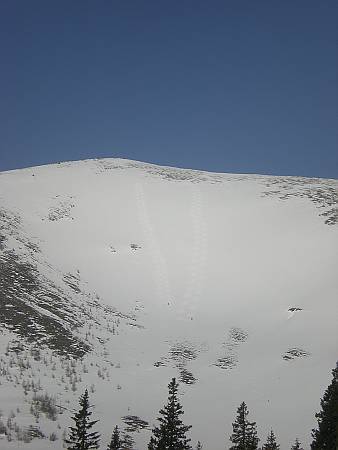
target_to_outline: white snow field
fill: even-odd
[[[71,411],[78,408],[78,399],[87,386],[101,438],[101,449],[105,450],[115,424],[134,439],[134,450],[146,449],[152,426],[167,398],[167,385],[173,376],[179,379],[184,422],[193,426],[190,435],[193,447],[199,439],[207,450],[223,450],[231,445],[229,438],[238,405],[244,400],[248,405],[251,420],[256,421],[262,445],[272,427],[283,450],[289,448],[297,436],[308,449],[320,399],[331,379],[331,372],[338,358],[337,247],[338,241],[337,180],[211,173],[165,167],[119,159],[99,159],[50,165],[0,173],[0,449],[54,450],[63,449],[63,433],[71,424]]]

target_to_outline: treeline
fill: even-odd
[[[202,443],[198,441],[195,447],[191,447],[191,439],[186,436],[187,432],[191,429],[191,425],[184,425],[181,417],[184,413],[178,398],[178,384],[174,377],[168,385],[169,390],[168,401],[159,412],[158,425],[153,428],[152,433],[147,449],[152,450],[205,450]],[[321,411],[316,416],[318,423],[317,429],[312,430],[312,437],[311,450],[338,450],[338,361],[337,366],[332,372],[333,378],[331,383],[326,390],[321,401]],[[68,450],[76,450],[99,449],[100,437],[99,433],[92,430],[98,421],[91,420],[92,413],[87,389],[79,399],[80,409],[72,418],[74,424],[69,429],[69,435],[65,442]],[[237,415],[233,424],[233,431],[230,437],[231,445],[228,450],[280,450],[274,431],[270,431],[264,444],[259,448],[260,440],[257,435],[256,422],[249,422],[249,413],[246,403],[242,402],[237,410]],[[121,435],[119,428],[115,426],[112,433],[111,442],[107,445],[106,450],[132,450],[132,444],[129,439]],[[303,450],[299,440],[296,439],[290,450]]]

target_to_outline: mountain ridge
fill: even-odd
[[[221,172],[202,169],[196,169],[192,168],[171,166],[138,160],[133,160],[128,158],[116,157],[98,157],[96,158],[90,158],[78,160],[67,160],[63,161],[39,164],[34,166],[29,166],[21,168],[9,169],[0,171],[0,174],[6,174],[12,172],[22,171],[59,166],[64,167],[74,165],[81,163],[104,162],[118,162],[125,165],[125,167],[135,167],[139,166],[140,168],[145,167],[151,167],[170,170],[171,169],[179,171],[197,172],[214,175],[249,176],[283,178],[297,178],[309,180],[309,181],[322,180],[337,182],[337,178],[320,177],[300,175],[282,175],[264,174],[253,172]]]

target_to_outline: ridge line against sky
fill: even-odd
[[[34,166],[30,166],[10,169],[2,171],[0,171],[0,175],[2,173],[33,169],[53,165],[57,166],[60,164],[73,164],[79,163],[96,161],[103,160],[122,160],[127,163],[127,162],[134,163],[147,166],[149,165],[161,168],[175,169],[185,171],[204,172],[208,174],[241,175],[247,175],[267,177],[271,176],[276,177],[289,178],[301,178],[334,180],[338,180],[338,178],[302,176],[294,175],[281,174],[279,175],[275,174],[248,172],[231,172],[201,169],[189,167],[184,167],[176,166],[168,164],[159,164],[148,161],[133,160],[125,157],[121,157],[117,156],[113,157],[105,156],[107,157],[103,157],[89,158],[81,160],[68,160],[45,163],[38,164]]]
[[[0,171],[29,167],[63,161],[89,159],[99,157],[118,157],[163,165],[216,172],[338,178],[337,113],[337,39],[338,3],[332,0],[321,2],[310,0],[278,2],[241,0],[181,1],[177,0],[101,1],[80,0],[49,2],[34,0],[27,2],[3,0],[0,5],[0,42],[2,58],[0,120],[1,145],[0,152]]]

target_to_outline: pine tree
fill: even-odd
[[[148,445],[148,450],[156,450],[157,446],[156,448],[156,442],[154,437],[152,436]]]
[[[154,437],[152,436],[148,445],[148,450],[156,450],[157,446],[156,448],[156,442]]]
[[[133,450],[134,440],[132,436],[128,434],[124,434],[123,438],[121,440],[121,450]]]
[[[295,443],[292,445],[291,450],[303,450],[303,447],[302,449],[301,444],[299,440],[297,439],[299,438],[296,438]]]
[[[232,424],[233,428],[233,432],[230,438],[231,441],[234,445],[229,450],[255,450],[258,448],[258,444],[259,440],[257,436],[256,426],[256,422],[249,422],[247,419],[249,412],[245,403],[243,401],[237,410],[237,417],[234,423]]]
[[[120,438],[120,433],[117,425],[115,427],[112,434],[111,441],[107,448],[107,450],[120,450],[122,443],[122,442]]]
[[[158,412],[162,415],[157,419],[160,423],[159,427],[154,427],[152,432],[153,434],[148,446],[148,450],[191,450],[190,441],[191,440],[186,438],[186,434],[192,426],[185,426],[180,418],[180,417],[184,412],[177,398],[178,384],[174,377],[168,386],[169,390],[168,403]]]
[[[274,430],[271,430],[267,438],[267,440],[265,444],[263,445],[262,450],[279,450],[280,446],[281,445],[278,445],[276,441],[276,437],[273,431]]]
[[[316,416],[318,423],[318,430],[312,430],[312,435],[313,441],[311,444],[311,450],[331,450],[338,449],[338,361],[336,367],[332,372],[333,378],[331,383],[326,390],[320,403],[322,409]]]
[[[68,444],[67,450],[81,450],[98,449],[99,445],[100,435],[96,432],[88,432],[98,421],[90,421],[89,419],[92,414],[92,412],[88,410],[92,407],[89,404],[88,391],[86,389],[84,394],[80,397],[79,402],[81,408],[79,410],[71,419],[75,421],[75,426],[70,428],[70,435],[68,439],[65,439],[65,443]]]

